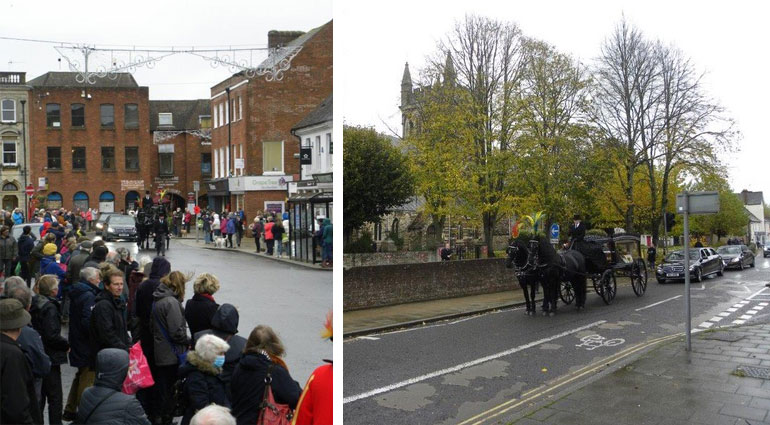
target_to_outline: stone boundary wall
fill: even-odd
[[[512,290],[520,288],[512,270],[505,267],[503,258],[491,259],[469,260],[410,264],[354,267],[343,271],[343,311],[347,311],[407,303],[490,293]]]
[[[437,251],[414,251],[392,252],[367,253],[349,254],[343,254],[343,265],[346,270],[353,267],[387,265],[421,263],[435,262],[439,261]]]

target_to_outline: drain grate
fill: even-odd
[[[732,332],[714,332],[712,333],[708,333],[702,334],[701,339],[710,340],[716,340],[726,342],[735,342],[740,340],[744,338],[745,336],[738,333]]]
[[[753,366],[741,365],[735,370],[736,374],[741,374],[748,377],[764,379],[770,379],[770,368],[759,367]]]

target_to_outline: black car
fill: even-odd
[[[714,249],[707,247],[701,248],[694,248],[689,250],[690,262],[690,267],[689,272],[691,279],[697,282],[702,281],[703,277],[712,274],[722,276],[724,268],[722,257]],[[656,276],[658,283],[662,284],[669,280],[684,280],[685,276],[684,265],[684,255],[682,250],[669,253],[661,264],[656,267]]]
[[[116,215],[122,215],[119,213],[100,213],[99,216],[96,221],[94,226],[95,228],[96,235],[102,235],[102,232],[104,228],[106,220],[111,216]]]
[[[745,245],[724,245],[726,246],[719,247],[717,251],[722,256],[725,267],[725,269],[730,268],[734,268],[742,270],[746,267],[754,267],[755,263],[755,257],[753,252]]]
[[[120,239],[132,240],[134,241],[138,240],[135,218],[128,215],[110,215],[104,223],[102,231],[102,239],[105,241]]]
[[[763,257],[766,258],[769,256],[770,256],[770,244],[765,244],[763,250]]]

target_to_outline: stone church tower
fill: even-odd
[[[401,100],[400,109],[402,113],[402,138],[405,138],[415,131],[419,131],[420,126],[418,114],[417,99],[420,95],[423,89],[421,88],[413,88],[413,84],[408,64],[408,61],[405,66],[401,84]],[[442,73],[443,82],[438,78],[436,84],[446,84],[455,85],[457,77],[451,53],[448,51]]]

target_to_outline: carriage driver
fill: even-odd
[[[575,241],[583,242],[586,232],[585,227],[586,226],[582,223],[580,214],[575,214],[573,218],[573,224],[569,226],[568,234],[570,238],[569,247],[571,248],[574,244]]]

